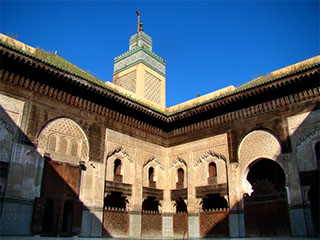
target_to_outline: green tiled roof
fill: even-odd
[[[76,66],[63,58],[56,54],[53,54],[49,52],[37,48],[34,55],[39,58],[59,68],[61,68],[71,73],[73,73],[83,78],[96,83],[99,84],[104,84],[102,81],[88,73],[81,69]]]
[[[265,84],[270,83],[279,79],[282,78],[286,77],[290,75],[294,75],[295,74],[315,67],[320,66],[320,62],[315,62],[317,63],[310,64],[304,67],[301,67],[295,70],[286,74],[281,74],[278,76],[273,77],[270,75],[264,76],[260,76],[247,83],[240,86],[233,91],[208,100],[194,105],[177,110],[173,112],[168,113],[168,117],[178,113],[210,103],[226,97],[231,96],[244,91],[248,90],[252,88],[258,87]]]
[[[70,74],[75,75],[88,81],[96,84],[101,87],[109,90],[134,102],[147,107],[163,115],[167,116],[171,116],[177,113],[185,111],[224,98],[250,89],[256,87],[272,82],[284,77],[288,76],[316,67],[320,66],[320,62],[310,64],[297,67],[294,71],[292,71],[274,76],[269,75],[256,78],[249,82],[240,86],[233,91],[221,95],[208,100],[188,107],[182,108],[172,112],[163,111],[155,107],[140,101],[132,98],[126,94],[116,89],[111,88],[102,81],[81,69],[59,56],[59,55],[44,51],[40,49],[36,49],[33,53],[21,49],[9,43],[5,42],[0,38],[0,44],[23,54],[37,59],[45,63],[55,67]],[[127,57],[126,55],[131,53],[131,50],[123,55],[119,56],[115,61],[122,59],[123,57]]]
[[[64,59],[58,55],[47,52],[40,49],[35,49],[34,54],[16,47],[9,43],[5,42],[0,38],[0,44],[21,53],[30,57],[33,57],[45,63],[55,67],[70,74],[75,75],[84,79],[88,81],[96,84],[103,88],[107,89],[111,91],[136,103],[149,108],[161,114],[166,114],[158,109],[150,105],[136,99],[132,98],[125,93],[109,87],[102,81],[81,69]]]

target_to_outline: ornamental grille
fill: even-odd
[[[121,77],[116,80],[118,85],[126,89],[127,90],[135,93],[136,91],[136,71],[133,71]]]
[[[144,94],[145,98],[156,103],[161,104],[161,80],[151,74],[146,71],[145,74],[145,75]]]
[[[81,129],[73,120],[66,118],[59,118],[49,123],[41,132],[38,141],[38,148],[44,150],[48,149],[52,151],[59,151],[63,153],[67,152],[68,145],[70,145],[71,151],[70,150],[70,155],[74,156],[78,156],[79,147],[80,149],[80,157],[84,159],[88,157],[89,148],[87,139],[85,135]],[[58,142],[57,141],[59,137],[61,147],[57,146]],[[70,144],[68,143],[67,139],[69,139]]]

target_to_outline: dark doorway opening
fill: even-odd
[[[205,210],[210,210],[222,208],[227,208],[228,206],[228,204],[225,198],[220,196],[220,194],[207,194],[207,197],[202,199],[201,205],[202,203],[202,209]]]
[[[70,201],[66,200],[64,204],[63,214],[62,231],[63,233],[72,235],[72,228],[73,210],[73,201]]]
[[[187,206],[184,200],[180,197],[179,198],[179,199],[175,201],[176,210],[177,214],[179,212],[186,212],[187,214]]]
[[[251,185],[253,191],[249,197],[249,193],[244,195],[244,209],[245,221],[246,235],[251,237],[266,236],[289,236],[291,231],[290,229],[289,212],[286,189],[285,188],[286,181],[285,174],[280,165],[275,161],[267,159],[262,159],[254,162],[249,168],[249,172],[247,176],[247,179]]]
[[[142,204],[142,210],[145,211],[152,211],[159,212],[159,206],[160,204],[158,200],[157,200],[153,197],[146,197],[148,198],[144,200]]]
[[[247,179],[253,187],[257,184],[262,181],[271,183],[276,190],[280,192],[285,190],[285,175],[282,169],[279,164],[274,161],[265,159],[262,159],[250,167],[250,170],[247,176]]]
[[[49,233],[53,232],[54,228],[54,211],[55,207],[54,202],[52,199],[47,199],[47,200],[45,204],[44,220],[43,223],[43,232],[48,233]]]
[[[115,208],[126,209],[126,205],[128,202],[126,196],[122,196],[122,192],[111,192],[111,194],[109,194],[105,197],[104,202],[104,207],[107,208]]]

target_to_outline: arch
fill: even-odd
[[[210,177],[216,177],[217,175],[217,167],[215,163],[214,162],[210,162],[208,166],[209,176]]]
[[[106,163],[105,179],[108,181],[114,181],[132,184],[133,180],[133,174],[134,170],[132,167],[133,162],[133,158],[131,156],[123,146],[118,146],[108,153],[107,155],[105,165]]]
[[[148,171],[148,176],[149,182],[152,181],[154,181],[155,177],[154,168],[152,167],[150,167]]]
[[[156,183],[155,178],[156,180],[155,176],[156,178],[155,174],[155,171],[153,167],[150,167],[148,170],[148,177],[149,187],[155,188],[156,187]]]
[[[187,209],[187,205],[184,200],[180,197],[175,201],[174,207],[175,205],[176,209],[176,213],[183,212],[187,213],[188,212]]]
[[[123,178],[121,174],[122,170],[122,163],[120,159],[116,159],[114,162],[113,175],[113,181],[118,182],[123,182]]]
[[[49,138],[48,149],[52,151],[56,151],[57,138],[53,133]]]
[[[197,167],[198,176],[196,179],[196,185],[200,186],[203,185],[207,185],[227,183],[227,159],[223,154],[216,152],[212,150],[208,150],[208,151],[201,155],[193,167]],[[216,165],[216,169],[219,169],[219,175],[216,175],[216,177],[209,177],[208,165],[212,162]],[[202,164],[205,160],[206,164]]]
[[[121,166],[122,164],[120,159],[116,159],[114,163],[114,174],[121,175]]]
[[[226,163],[227,159],[226,158],[223,154],[215,152],[216,151],[209,150],[208,151],[201,155],[194,165],[194,167],[195,167],[199,166],[202,162],[207,161],[210,157],[214,157],[222,160]]]
[[[77,157],[78,155],[78,150],[79,146],[78,148],[78,142],[75,140],[73,140],[71,144],[71,156],[73,156]]]
[[[80,126],[73,120],[69,118],[62,118],[64,117],[54,119],[45,124],[39,133],[38,138],[38,151],[42,156],[45,152],[49,152],[52,159],[59,160],[59,156],[54,154],[57,152],[61,152],[70,156],[67,161],[75,162],[84,161],[88,161],[89,157],[89,145],[88,140],[86,135]],[[56,146],[54,150],[53,143],[54,141],[52,136],[56,136]],[[74,153],[77,152],[77,154]]]
[[[287,182],[286,179],[286,175],[284,170],[282,166],[277,162],[273,160],[265,158],[260,158],[253,161],[246,167],[244,172],[245,188],[245,192],[251,194],[255,189],[255,184],[263,184],[267,185],[271,188],[277,192],[281,192],[285,191],[285,187]]]
[[[184,170],[181,168],[180,168],[177,170],[178,182],[183,183],[184,183]]]
[[[147,199],[145,199],[142,203],[142,210],[145,211],[150,211],[159,212],[159,204],[160,206],[159,200],[155,199],[157,198],[151,197],[147,197]]]
[[[252,236],[278,236],[279,233],[284,234],[290,234],[290,223],[287,191],[285,187],[286,183],[286,175],[281,165],[275,160],[264,158],[260,158],[251,162],[246,169],[246,182],[249,187],[245,193],[244,192],[243,199],[246,231]]]
[[[157,157],[153,156],[155,157],[153,157],[149,159],[144,162],[143,167],[144,167],[153,162],[161,168],[161,170],[164,170],[164,168],[160,161],[159,161]]]
[[[172,160],[170,166],[171,168],[175,166],[180,163],[184,164],[185,166],[186,167],[187,167],[187,163],[186,162],[183,158],[177,157],[176,159]]]
[[[132,157],[126,150],[123,146],[120,146],[114,149],[114,150],[109,152],[107,156],[107,159],[111,158],[111,157],[117,153],[121,153],[130,163],[133,163],[133,159]]]
[[[66,137],[62,137],[59,142],[59,145],[58,150],[60,153],[67,154],[68,146],[68,141]]]
[[[281,153],[281,145],[279,140],[277,136],[270,132],[264,129],[260,129],[258,130],[254,130],[248,133],[242,140],[239,145],[238,150],[238,156],[239,162],[245,163],[250,162],[255,159],[265,158],[269,159],[276,160]]]
[[[177,168],[177,180],[176,187],[177,189],[182,188],[184,188],[184,184],[185,174],[183,168],[179,168],[178,170]]]

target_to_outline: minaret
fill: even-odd
[[[143,23],[139,21],[141,15],[137,10],[137,33],[131,36],[129,43],[129,51],[115,58],[114,63],[113,83],[122,87],[129,91],[130,91],[155,103],[165,107],[165,60],[155,54],[152,50],[152,41],[151,37],[144,33],[142,27]]]

